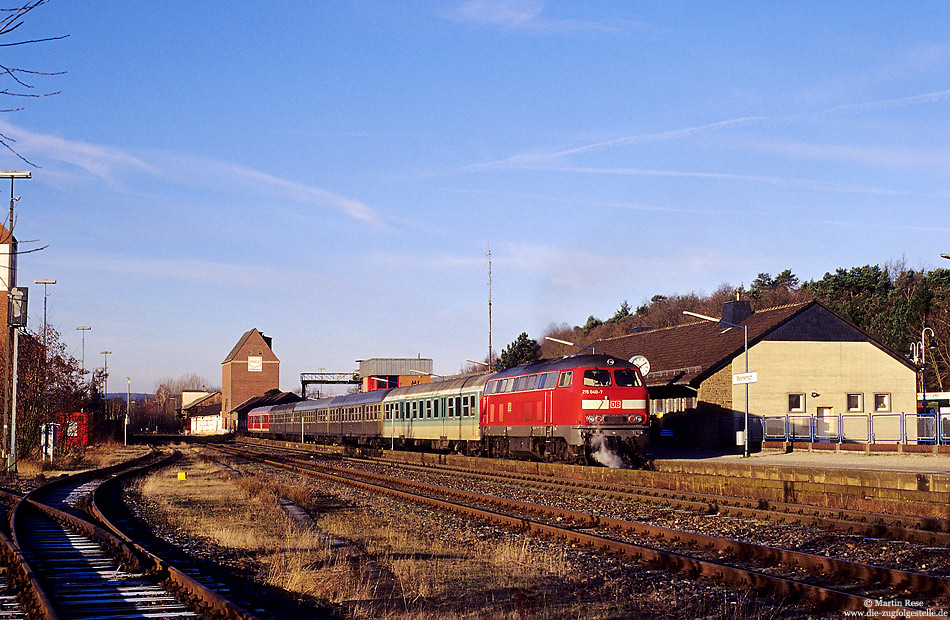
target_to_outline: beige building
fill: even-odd
[[[736,433],[744,428],[746,384],[734,384],[734,375],[745,372],[744,331],[748,330],[748,370],[755,373],[755,382],[748,384],[751,442],[761,442],[764,417],[771,435],[786,424],[796,437],[813,437],[819,441],[893,442],[917,439],[916,419],[902,419],[901,414],[915,414],[916,369],[913,364],[817,301],[795,304],[753,312],[748,301],[725,303],[722,319],[742,328],[700,320],[673,327],[645,331],[597,342],[596,350],[628,359],[643,354],[652,366],[645,380],[649,388],[657,438],[672,438],[678,443],[707,447],[722,447],[742,443]]]

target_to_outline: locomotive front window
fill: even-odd
[[[611,385],[610,370],[600,369],[588,369],[584,371],[584,377],[583,379],[585,387],[606,387]]]
[[[618,369],[614,371],[614,376],[617,386],[622,387],[640,387],[642,384],[639,376],[634,369]]]

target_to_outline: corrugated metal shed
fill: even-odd
[[[361,377],[376,376],[389,376],[406,375],[422,373],[430,375],[433,371],[433,360],[429,358],[373,358],[360,361],[359,373]]]

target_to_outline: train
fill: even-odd
[[[633,466],[644,460],[650,425],[648,395],[640,370],[633,363],[613,356],[592,353],[527,363],[496,372],[466,375],[412,385],[252,409],[247,415],[247,433],[251,435],[362,447],[438,451],[480,456],[591,464],[603,461],[602,454],[621,461],[624,466]]]

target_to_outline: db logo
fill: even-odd
[[[621,408],[621,401],[617,400],[611,400],[609,404],[609,408],[612,409],[617,409]]]

